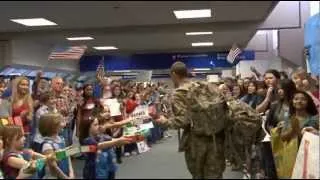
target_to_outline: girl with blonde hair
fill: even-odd
[[[29,148],[31,141],[31,131],[33,115],[33,99],[32,99],[29,87],[30,83],[28,78],[23,76],[20,76],[15,79],[13,83],[12,95],[11,99],[12,109],[12,113],[13,122],[12,122],[14,125],[21,126],[23,129],[24,134],[26,138],[26,142],[25,146]]]

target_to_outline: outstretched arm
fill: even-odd
[[[173,114],[171,117],[167,118],[164,116],[160,116],[160,119],[156,120],[156,121],[166,127],[176,129],[188,127],[190,123],[187,117],[187,103],[186,94],[188,94],[184,91],[178,91],[180,92],[176,92],[172,97],[173,99],[172,104],[172,108]]]

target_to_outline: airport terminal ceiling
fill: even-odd
[[[172,1],[165,2],[157,1],[152,2],[146,1],[90,1],[74,1],[70,2],[62,1],[1,1],[0,6],[1,15],[0,39],[7,40],[23,40],[36,42],[40,44],[53,46],[60,45],[85,43],[89,47],[86,54],[102,54],[106,53],[113,54],[155,53],[172,52],[192,52],[221,51],[228,50],[235,41],[244,47],[256,32],[256,27],[265,20],[268,15],[278,1]],[[211,9],[212,18],[188,19],[177,19],[172,11],[187,9],[210,9]],[[57,24],[56,26],[40,27],[27,27],[13,22],[8,19],[28,18],[26,17],[43,17]],[[193,48],[190,44],[196,41],[213,41],[214,45],[210,47]],[[86,36],[90,36],[95,39],[83,42],[66,41],[66,37],[73,37]],[[199,31],[213,31],[212,35],[192,36],[186,37],[185,32],[196,32]],[[105,46],[117,46],[117,51],[98,51],[92,48],[94,46]]]

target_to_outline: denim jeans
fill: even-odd
[[[158,125],[154,124],[154,128],[153,128],[150,130],[151,132],[147,139],[148,139],[148,143],[152,143],[150,144],[157,143],[155,142],[161,139],[161,129]]]

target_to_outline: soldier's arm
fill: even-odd
[[[181,91],[174,93],[175,94],[171,97],[173,98],[172,105],[172,115],[165,121],[164,121],[163,125],[169,128],[175,129],[184,128],[188,127],[190,123],[187,117],[187,105],[186,92],[182,91]]]

